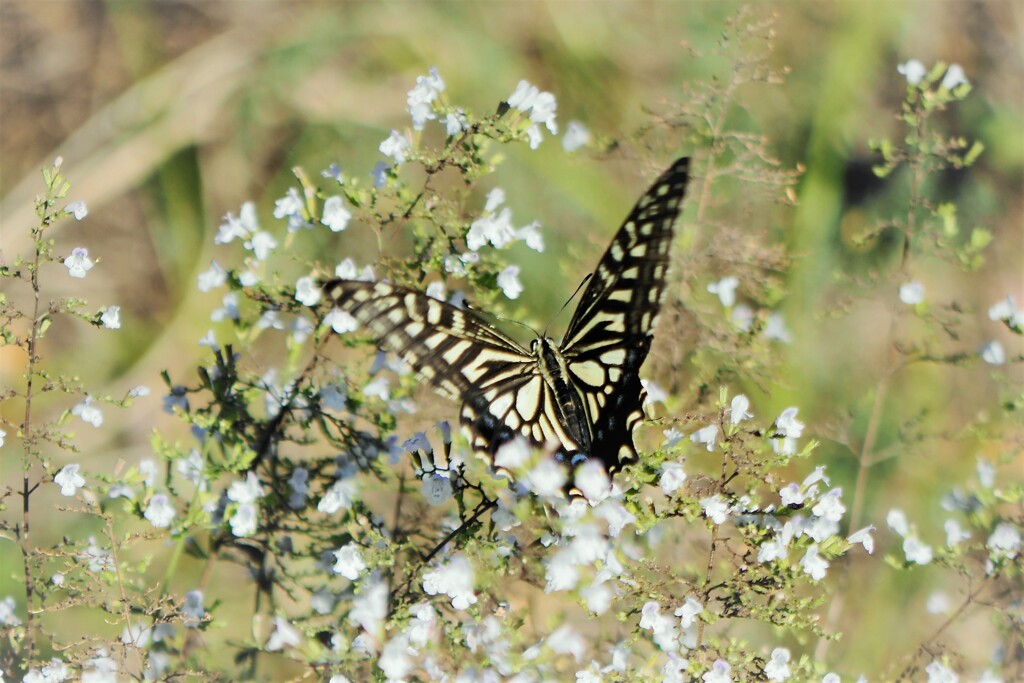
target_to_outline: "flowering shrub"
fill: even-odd
[[[0,439],[8,463],[20,458],[22,477],[4,478],[3,501],[22,515],[4,518],[5,556],[20,556],[21,591],[0,601],[0,664],[6,677],[33,681],[171,680],[187,676],[224,680],[310,676],[336,683],[365,680],[836,681],[865,673],[891,679],[956,680],[964,653],[942,634],[968,611],[985,610],[1007,642],[986,670],[968,672],[989,682],[1020,674],[1021,482],[1004,476],[1016,456],[1012,426],[1020,413],[1020,393],[1002,376],[1004,422],[972,422],[963,452],[981,451],[976,480],[950,486],[942,520],[912,518],[895,506],[879,517],[865,502],[882,452],[876,437],[882,420],[913,421],[913,406],[882,407],[887,389],[916,362],[977,370],[1022,361],[993,340],[979,350],[962,348],[948,307],[934,302],[914,266],[923,255],[978,269],[991,236],[985,229],[961,230],[954,205],[927,193],[929,177],[941,168],[971,166],[982,148],[933,129],[933,115],[969,96],[970,84],[959,66],[926,68],[913,60],[899,67],[907,82],[901,143],[876,142],[880,177],[906,167],[911,177],[906,212],[855,238],[864,243],[894,229],[902,240],[900,263],[874,273],[892,313],[891,360],[877,384],[851,478],[821,463],[821,439],[854,444],[830,424],[811,424],[802,405],[774,408],[784,387],[781,360],[795,339],[781,314],[791,258],[757,226],[750,227],[750,259],[724,258],[718,220],[702,192],[681,229],[691,249],[676,256],[678,284],[668,302],[646,386],[655,420],[639,430],[644,455],[613,480],[595,460],[571,470],[516,440],[501,447],[492,466],[468,455],[466,444],[434,410],[403,359],[382,355],[351,315],[324,302],[319,284],[327,278],[388,279],[457,305],[501,312],[532,293],[510,246],[541,252],[550,233],[519,215],[502,189],[481,190],[507,145],[537,148],[558,132],[556,97],[522,80],[492,114],[483,116],[449,102],[441,74],[433,68],[408,92],[409,129],[392,131],[378,148],[384,159],[373,169],[326,168],[317,182],[303,172],[267,218],[252,202],[225,216],[215,239],[221,250],[196,285],[217,300],[196,378],[167,376],[163,407],[190,428],[188,440],[155,434],[150,457],[103,471],[85,471],[76,460],[76,424],[100,429],[147,390],[138,386],[119,398],[92,395],[75,378],[51,373],[39,346],[56,317],[75,317],[106,332],[129,324],[113,304],[91,312],[80,299],[46,300],[49,278],[85,278],[104,263],[85,248],[57,246],[46,231],[57,220],[87,217],[83,204],[61,205],[69,189],[58,162],[44,172],[47,193],[38,201],[33,255],[1,267],[11,292],[0,299],[5,343],[21,349],[25,368],[21,385],[2,391],[19,413],[5,413]],[[918,649],[864,671],[833,671],[830,649],[851,621],[851,572],[869,564],[877,571],[915,572],[933,564],[967,587],[958,604],[937,592],[928,609],[950,616]],[[775,76],[757,59],[736,66],[730,81],[694,90],[640,137],[686,129],[697,140],[698,183],[758,180],[758,189],[789,205],[797,175],[770,157],[759,137],[728,129],[717,101]],[[48,545],[35,540],[38,506],[52,503],[84,523]],[[73,607],[93,612],[118,630],[69,635],[47,619]],[[988,318],[1020,336],[1024,315],[1011,297],[993,304]],[[600,145],[581,122],[570,122],[562,143],[567,153]],[[375,237],[377,257],[360,263],[345,246],[352,232]],[[890,447],[910,458],[925,439],[910,427]],[[330,233],[344,259],[326,264],[313,236]],[[213,578],[226,564],[239,567],[228,590]],[[184,587],[178,577],[186,564],[200,567]],[[736,25],[733,40],[767,27]],[[928,336],[904,336],[912,321]],[[40,419],[41,405],[64,411]]]

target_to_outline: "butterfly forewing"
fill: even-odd
[[[688,177],[689,158],[679,160],[660,177],[637,203],[601,259],[572,319],[561,348],[593,427],[594,456],[601,458],[610,470],[636,458],[631,429],[643,418],[639,370],[649,351],[653,332],[665,287],[665,276],[669,262],[669,252]]]
[[[540,377],[535,357],[515,341],[490,326],[476,315],[413,290],[381,282],[332,280],[323,288],[335,305],[349,313],[378,340],[381,347],[402,357],[439,392],[463,403],[461,418],[474,434],[474,450],[491,456],[501,444],[520,434],[537,444],[554,443],[578,450],[572,439],[558,422],[551,422],[550,392]]]
[[[520,434],[537,446],[554,446],[565,460],[574,462],[581,456],[599,458],[611,472],[636,458],[631,431],[643,417],[639,370],[650,348],[652,332],[664,290],[669,250],[687,179],[688,159],[681,159],[663,174],[637,203],[600,261],[574,315],[561,345],[556,349],[550,340],[541,339],[529,351],[472,313],[412,290],[385,283],[333,280],[323,287],[329,298],[369,330],[383,348],[406,358],[438,391],[462,402],[461,420],[472,432],[474,450],[492,457],[499,446]]]

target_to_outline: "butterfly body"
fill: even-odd
[[[687,181],[688,159],[681,159],[668,169],[640,199],[602,257],[561,342],[545,337],[536,338],[528,349],[490,325],[474,313],[391,283],[335,280],[323,286],[328,298],[366,327],[384,349],[402,356],[440,393],[462,403],[461,422],[470,430],[474,451],[491,459],[501,446],[520,435],[537,447],[552,449],[559,458],[572,466],[587,458],[598,458],[611,473],[637,458],[631,431],[643,418],[643,391],[638,372],[650,349],[653,330],[665,285],[669,249]]]

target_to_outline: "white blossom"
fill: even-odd
[[[75,496],[78,489],[84,487],[86,483],[85,479],[79,473],[79,464],[69,464],[61,469],[54,477],[54,482],[60,487],[61,495],[68,497]]]
[[[918,60],[912,59],[902,64],[898,65],[897,69],[898,73],[905,76],[909,85],[917,85],[923,78],[927,72],[927,68]]]
[[[899,289],[899,298],[904,304],[911,305],[921,304],[925,299],[925,290],[924,285],[920,282],[915,280],[901,285]]]
[[[352,542],[350,542],[333,552],[336,561],[332,568],[334,572],[352,581],[356,581],[367,567],[360,551],[359,546]]]
[[[274,629],[265,647],[269,651],[275,651],[297,646],[302,642],[301,633],[286,620],[279,616],[275,616],[273,621]]]
[[[72,250],[72,254],[64,259],[63,263],[68,270],[71,277],[80,279],[85,277],[86,273],[93,268],[94,264],[92,260],[88,258],[88,249],[81,247],[77,247]]]

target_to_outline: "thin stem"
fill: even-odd
[[[21,494],[23,500],[21,526],[16,529],[23,562],[23,570],[25,575],[26,619],[25,641],[28,661],[32,661],[36,654],[34,597],[37,590],[31,560],[33,553],[30,537],[30,497],[35,488],[30,481],[31,469],[38,456],[35,434],[32,423],[32,408],[34,393],[34,381],[38,359],[36,348],[41,329],[39,272],[44,252],[43,231],[45,227],[45,215],[50,205],[47,201],[40,224],[32,230],[35,249],[30,278],[33,301],[32,322],[27,345],[28,358],[27,363],[24,419],[22,425],[23,444],[22,455],[23,483]]]

